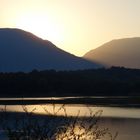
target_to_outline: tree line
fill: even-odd
[[[140,70],[138,69],[130,69],[122,67],[112,67],[110,68],[91,69],[87,70],[67,71],[61,71],[49,70],[41,71],[33,70],[32,72],[26,73],[22,72],[10,73],[0,73],[0,96],[3,97],[50,97],[54,96],[58,97],[65,96],[139,96],[140,94]]]

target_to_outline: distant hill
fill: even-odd
[[[41,70],[49,69],[62,70],[73,70],[82,69],[95,68],[99,67],[99,65],[88,61],[81,58],[77,57],[58,48],[52,43],[50,41],[44,40],[28,32],[18,29],[3,28],[1,29],[0,30],[0,72],[13,72],[22,71],[26,72],[31,71],[34,69]]]
[[[135,37],[137,38],[129,38],[113,40],[109,42],[104,44],[101,46],[95,49],[90,51],[83,56],[83,58],[87,58],[85,59],[94,61],[93,60],[107,66],[122,66],[130,68],[136,68],[140,69],[140,37]]]

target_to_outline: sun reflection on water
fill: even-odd
[[[72,116],[76,116],[78,111],[80,116],[90,116],[89,109],[95,112],[99,110],[103,110],[102,118],[103,117],[109,117],[126,118],[140,118],[140,110],[139,108],[135,108],[115,107],[99,107],[95,106],[79,105],[69,105],[51,104],[45,104],[41,105],[26,105],[26,109],[27,108],[29,112],[34,111],[34,113],[39,114],[46,114],[50,115],[52,114],[60,116],[60,115],[64,115],[65,111],[67,112],[67,115]],[[6,110],[10,112],[24,112],[23,107],[22,105],[6,105]],[[5,105],[0,105],[0,110],[4,109],[5,107]]]

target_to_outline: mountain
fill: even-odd
[[[62,70],[73,70],[82,69],[95,68],[99,67],[99,65],[88,61],[83,59],[84,58],[77,57],[58,48],[52,43],[50,41],[44,40],[28,32],[19,29],[1,28],[0,31],[0,72],[13,72],[22,71],[26,72],[30,71],[34,69],[41,70],[49,69]]]
[[[140,69],[140,37],[136,37],[134,38],[128,38],[113,40],[107,43],[106,43],[99,47],[95,49],[90,51],[82,57],[88,60],[94,61],[107,66],[121,66],[131,68],[136,68]]]

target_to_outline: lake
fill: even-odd
[[[117,136],[116,140],[140,140],[140,108],[138,107],[122,107],[124,106],[119,107],[118,105],[116,106],[105,106],[101,105],[95,106],[96,105],[74,104],[68,104],[64,105],[60,104],[54,104],[54,105],[46,103],[47,104],[43,103],[44,104],[24,105],[1,105],[0,107],[1,111],[6,108],[7,112],[25,112],[25,109],[29,111],[30,112],[32,111],[37,114],[41,114],[44,118],[44,115],[48,114],[52,114],[56,113],[56,115],[61,117],[61,116],[65,115],[64,108],[68,116],[77,116],[82,117],[86,119],[86,118],[90,117],[92,111],[93,114],[97,113],[97,115],[96,117],[100,116],[100,119],[99,124],[100,128],[108,128],[110,132],[111,132],[114,136],[116,132],[118,132],[118,136]],[[5,136],[2,132],[1,134],[1,138],[3,135],[3,140],[7,138]],[[10,99],[6,99],[6,100],[11,100],[11,97]],[[26,100],[30,100],[29,98]],[[5,100],[5,99],[1,99],[1,100]],[[19,99],[15,99],[13,100],[17,100]],[[108,139],[106,138],[105,138],[106,140]],[[41,99],[40,97],[39,100]]]

